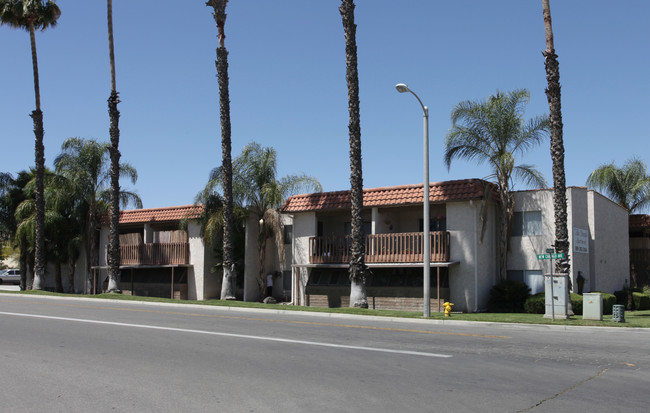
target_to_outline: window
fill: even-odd
[[[544,292],[544,278],[541,270],[507,270],[507,280],[511,281],[515,281],[524,282],[531,290],[530,294],[536,294],[540,292]]]
[[[523,282],[524,280],[524,271],[520,270],[507,270],[507,280],[510,281],[516,281]]]
[[[291,244],[292,242],[293,229],[292,225],[285,225],[283,228],[283,234],[284,244]]]
[[[446,231],[446,217],[444,216],[438,216],[434,218],[430,218],[430,231]],[[419,232],[423,232],[423,224],[424,220],[420,218],[418,222]]]
[[[514,212],[512,227],[512,236],[529,236],[542,235],[542,215],[541,211],[523,211],[519,212]]]
[[[545,291],[544,282],[544,278],[541,270],[524,270],[524,281],[531,289],[531,294],[536,294]]]

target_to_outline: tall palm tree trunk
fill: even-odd
[[[349,141],[350,145],[351,191],[351,258],[349,272],[351,282],[350,301],[350,306],[368,308],[365,280],[367,271],[364,260],[364,240],[362,211],[363,207],[363,189],[361,143],[359,87],[357,63],[356,26],[354,22],[354,10],[355,6],[353,0],[343,0],[340,9],[344,30],[346,46],[346,77],[348,88],[349,114]]]
[[[40,99],[40,92],[37,57],[34,25],[30,23],[29,28],[33,67],[35,99],[36,108],[31,114],[34,123],[35,145],[35,243],[34,281],[32,285],[32,289],[39,290],[43,288],[43,279],[45,272],[46,262],[45,239],[44,227],[45,217],[44,192],[44,170],[45,166],[44,147],[43,141],[44,137],[43,114],[41,110]]]
[[[24,237],[19,241],[20,249],[19,258],[20,280],[20,290],[24,291],[28,289],[28,279],[27,274],[29,270],[28,261],[27,245],[27,241]]]
[[[110,215],[109,238],[109,251],[108,255],[109,277],[108,292],[115,293],[121,292],[119,287],[120,281],[120,271],[119,267],[121,258],[120,254],[119,231],[120,193],[119,177],[120,175],[119,165],[121,155],[119,151],[119,119],[120,113],[117,108],[119,101],[119,97],[117,91],[112,91],[108,102],[110,121],[110,136],[111,144],[109,151],[111,161],[110,172]]]
[[[109,151],[111,161],[110,172],[110,215],[109,238],[109,250],[108,257],[109,275],[108,292],[115,293],[121,292],[119,287],[120,281],[120,262],[119,223],[120,190],[119,181],[120,172],[119,167],[120,158],[119,145],[119,139],[120,135],[119,126],[119,119],[120,113],[117,106],[120,101],[116,86],[115,64],[113,34],[112,13],[112,0],[107,0],[107,12],[111,81],[111,92],[108,102],[108,108],[110,120],[110,129],[109,129],[111,145]]]
[[[506,280],[507,274],[508,242],[510,235],[511,224],[513,215],[514,200],[512,195],[509,190],[508,180],[500,177],[498,180],[499,184],[499,193],[502,206],[501,211],[500,227],[501,227],[499,235],[500,239],[499,246],[499,272],[501,281]]]
[[[86,277],[84,281],[84,293],[90,293],[92,286],[90,282],[91,266],[96,265],[98,260],[96,234],[96,228],[94,219],[95,209],[94,204],[90,204],[89,208],[86,227],[85,226],[86,238],[85,252],[86,254]]]
[[[548,85],[546,92],[550,113],[551,145],[551,155],[553,167],[555,226],[555,248],[556,252],[565,254],[563,259],[556,260],[555,272],[569,275],[570,270],[569,251],[569,238],[567,222],[567,211],[566,188],[564,161],[563,128],[561,110],[561,91],[559,79],[559,65],[554,47],[550,7],[549,0],[542,0],[546,42],[547,49],[542,52],[545,58],[545,66]]]
[[[227,51],[225,46],[220,45],[217,49],[217,67],[219,87],[220,103],[220,118],[222,130],[222,164],[223,172],[223,195],[224,199],[223,212],[224,216],[223,237],[223,275],[221,295],[222,300],[235,300],[234,289],[235,273],[234,268],[233,223],[234,221],[233,210],[232,177],[231,138],[231,129],[229,99],[229,87]]]
[[[223,197],[223,272],[221,294],[221,300],[235,300],[234,285],[235,281],[233,228],[234,224],[233,207],[232,178],[231,135],[230,105],[229,96],[228,52],[225,46],[225,33],[224,29],[226,18],[225,11],[227,0],[210,0],[205,4],[214,8],[213,14],[218,30],[218,43],[216,64],[219,89],[220,118],[222,145]]]

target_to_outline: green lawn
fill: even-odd
[[[165,298],[132,296],[115,294],[83,295],[55,293],[44,291],[26,291],[22,292],[2,292],[8,294],[45,295],[67,297],[78,297],[151,302],[176,303],[191,305],[206,305],[248,308],[258,308],[294,311],[325,312],[334,313],[410,318],[422,318],[422,313],[388,310],[375,310],[351,308],[325,308],[294,306],[235,301],[208,300],[204,301],[182,300],[173,300]],[[553,320],[544,318],[542,314],[510,313],[452,313],[448,319],[466,321],[544,324],[583,326],[631,327],[644,328],[650,328],[650,310],[644,311],[625,311],[625,323],[611,322],[611,315],[604,315],[603,321],[583,320],[581,316],[575,316],[567,320]],[[445,319],[442,313],[432,313],[431,319]]]

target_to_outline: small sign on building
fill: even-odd
[[[589,232],[586,230],[574,227],[573,230],[573,251],[576,253],[582,253],[589,254]]]

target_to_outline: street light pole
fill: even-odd
[[[431,251],[430,244],[430,213],[429,190],[429,143],[428,120],[428,108],[422,102],[418,96],[404,84],[401,83],[396,85],[396,90],[401,93],[410,92],[419,102],[423,110],[423,168],[424,172],[423,193],[423,287],[424,291],[423,296],[423,317],[430,317],[430,255]]]

